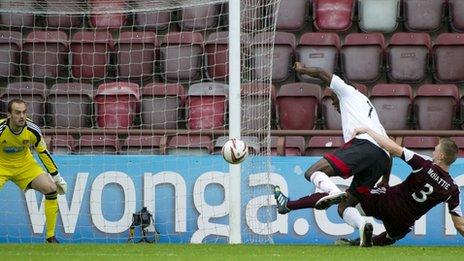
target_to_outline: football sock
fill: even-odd
[[[315,205],[317,201],[323,197],[329,195],[326,193],[314,193],[310,195],[303,197],[297,200],[287,202],[287,207],[291,210],[301,209],[308,208],[314,208]]]
[[[361,228],[365,223],[365,219],[362,217],[357,209],[353,207],[347,207],[344,211],[342,217],[345,222],[354,228]]]
[[[390,245],[395,243],[395,240],[388,237],[386,232],[384,232],[378,235],[373,237],[373,245],[376,246],[383,246]]]
[[[45,194],[45,206],[46,228],[46,238],[48,238],[55,235],[55,229],[57,216],[58,208],[57,196],[57,192],[56,191],[51,193]]]
[[[311,181],[315,186],[321,190],[326,193],[332,194],[341,192],[341,191],[325,173],[320,171],[315,171],[311,176]]]

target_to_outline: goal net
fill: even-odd
[[[271,108],[274,91],[271,82],[275,23],[280,0],[244,0],[232,2],[221,0],[90,0],[86,1],[70,0],[3,0],[0,7],[0,91],[2,110],[1,118],[5,118],[9,99],[20,98],[28,102],[28,115],[41,129],[53,158],[61,174],[68,183],[68,193],[58,198],[59,210],[56,232],[57,238],[64,242],[125,242],[128,238],[131,225],[135,226],[134,242],[145,238],[166,243],[198,243],[227,242],[230,234],[229,219],[229,200],[235,194],[241,195],[241,241],[245,243],[272,242],[272,234],[276,232],[276,214],[271,186],[272,182],[270,151]],[[21,192],[11,181],[0,190],[0,242],[43,242],[45,229],[44,197],[36,191]],[[220,154],[221,148],[228,138],[230,112],[241,110],[241,137],[248,144],[250,155],[241,165],[241,188],[235,192],[229,181],[229,167]],[[240,39],[231,39],[229,32],[229,5],[233,3],[240,3]],[[229,66],[229,40],[240,42],[240,64],[236,69]],[[144,207],[154,216],[151,225],[134,223],[134,214]],[[229,103],[229,88],[240,88],[240,105]],[[239,86],[230,86],[232,70],[240,71]]]

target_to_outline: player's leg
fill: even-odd
[[[44,194],[45,198],[45,205],[46,227],[46,237],[48,242],[53,243],[57,243],[55,236],[55,230],[58,210],[57,193],[57,189],[55,184],[50,178],[48,174],[44,173],[37,177],[30,183],[31,188],[39,191]]]
[[[371,223],[366,222],[365,218],[363,217],[355,206],[360,202],[348,189],[347,193],[347,197],[338,205],[338,212],[345,222],[354,228],[359,229],[360,239],[360,246],[365,247],[372,247],[372,239],[373,227]]]
[[[334,176],[338,176],[338,172],[329,161],[325,158],[321,158],[321,159],[311,166],[305,173],[305,178],[310,181],[320,190],[325,193],[332,195],[337,195],[341,193],[341,191],[330,178],[330,177]]]
[[[310,208],[314,208],[317,201],[323,197],[329,195],[326,193],[314,193],[312,194],[293,201],[288,198],[287,196],[282,193],[279,186],[275,186],[274,191],[274,196],[276,200],[277,204],[278,214],[285,214],[293,210]]]

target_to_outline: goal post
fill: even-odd
[[[126,242],[133,215],[143,207],[153,213],[154,227],[147,228],[151,234],[156,229],[160,234],[159,242],[190,243],[257,243],[272,242],[276,217],[271,185],[270,135],[274,87],[271,82],[275,26],[280,0],[87,0],[5,0],[0,3],[0,101],[4,118],[8,99],[21,98],[28,103],[28,115],[41,129],[53,158],[69,186],[69,194],[60,197],[56,237],[65,242]],[[33,191],[21,192],[11,181],[0,190],[0,242],[41,242],[45,231],[44,196]],[[228,138],[240,138],[246,142],[251,153],[241,165],[228,165],[220,155],[221,146]]]

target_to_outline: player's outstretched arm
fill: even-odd
[[[326,85],[330,85],[330,84],[332,80],[333,74],[319,67],[304,67],[302,63],[298,62],[296,62],[294,66],[294,68],[296,72],[301,74],[305,74],[309,76],[321,79],[325,84]]]
[[[353,135],[354,137],[358,134],[366,133],[374,139],[379,145],[385,149],[391,154],[394,156],[398,156],[399,157],[401,156],[403,152],[403,148],[397,144],[392,140],[391,139],[380,134],[367,127],[361,127],[355,129]]]
[[[460,216],[451,215],[452,220],[455,227],[458,232],[463,236],[464,236],[464,217]]]

